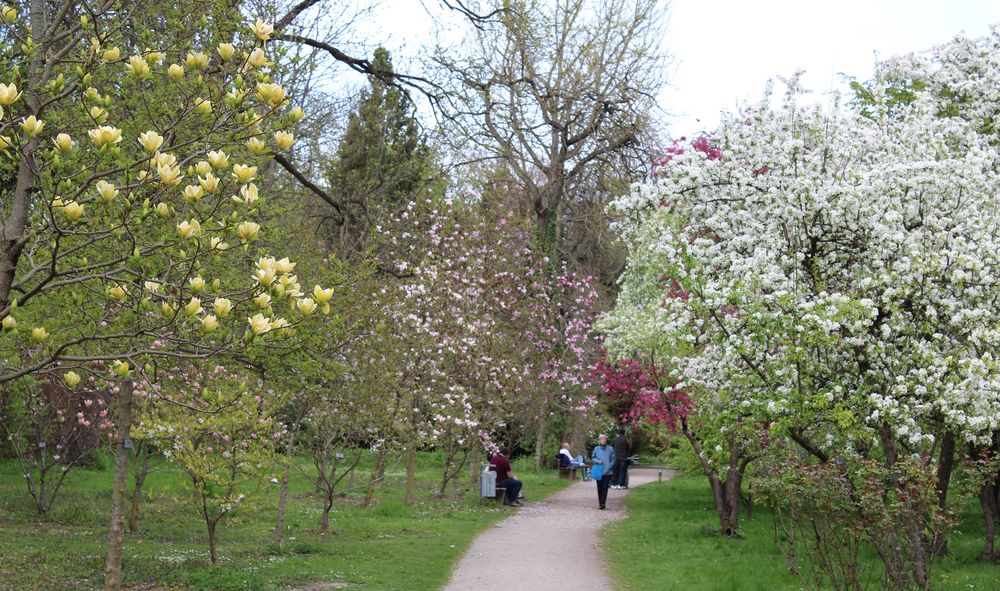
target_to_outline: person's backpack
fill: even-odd
[[[570,460],[567,455],[560,452],[556,454],[557,461],[560,468],[568,468],[570,465]]]

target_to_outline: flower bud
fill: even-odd
[[[71,370],[64,374],[63,379],[65,384],[70,388],[74,388],[80,383],[81,379],[79,375],[74,371]]]

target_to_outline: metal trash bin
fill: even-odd
[[[480,474],[480,496],[484,498],[492,498],[496,496],[496,472],[490,471],[490,468],[495,467],[495,464],[486,463],[481,464],[482,470]]]

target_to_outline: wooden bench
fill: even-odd
[[[559,474],[559,479],[577,480],[577,475],[578,467],[557,467]]]
[[[496,493],[493,498],[499,503],[503,505],[508,505],[506,497],[506,487],[496,487]]]

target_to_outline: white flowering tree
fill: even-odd
[[[721,431],[758,432],[761,440],[786,434],[818,461],[838,460],[848,479],[871,468],[881,477],[856,479],[856,486],[883,486],[882,495],[892,503],[878,509],[893,518],[868,532],[894,588],[923,587],[928,582],[929,542],[923,531],[936,519],[935,504],[907,489],[914,473],[932,472],[935,434],[946,428],[968,441],[984,441],[1000,421],[1000,397],[993,355],[1000,333],[994,323],[1000,291],[996,245],[997,154],[972,123],[959,117],[941,117],[938,95],[916,92],[908,102],[889,104],[886,80],[864,114],[799,106],[795,78],[781,106],[769,107],[769,98],[742,113],[729,116],[707,141],[711,149],[675,149],[658,180],[615,202],[630,249],[630,268],[617,309],[605,320],[609,351],[622,358],[634,351],[652,351],[696,404],[694,413],[714,417]]]

